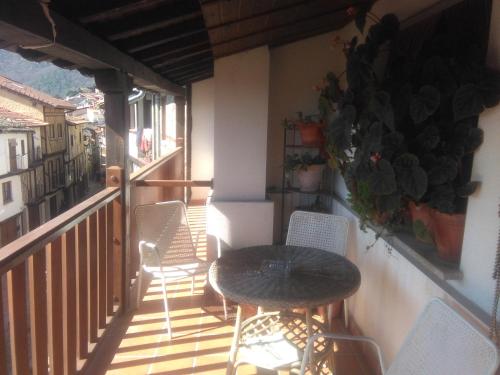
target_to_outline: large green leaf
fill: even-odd
[[[398,210],[401,206],[401,195],[397,192],[392,194],[386,195],[382,195],[377,198],[377,207],[380,212],[392,212]]]
[[[410,115],[414,123],[418,124],[423,122],[437,110],[440,104],[440,94],[438,90],[434,87],[429,85],[424,85],[419,91],[419,93],[413,96],[410,102]]]
[[[378,119],[387,126],[390,130],[394,131],[394,114],[390,99],[390,95],[385,91],[378,91],[372,96],[370,106],[371,109]]]
[[[465,137],[465,142],[464,146],[466,154],[467,153],[471,153],[475,151],[482,143],[483,142],[484,134],[483,130],[479,128],[471,128],[468,132],[466,139]]]
[[[374,74],[371,65],[365,61],[359,58],[356,54],[353,54],[348,57],[346,68],[346,76],[348,84],[351,89],[357,89],[369,84],[374,78]]]
[[[363,34],[365,25],[366,25],[366,17],[368,12],[370,11],[372,4],[371,2],[367,2],[359,5],[356,10],[356,15],[354,20],[356,26],[361,34]]]
[[[436,148],[439,143],[440,139],[440,134],[438,128],[434,126],[428,126],[415,138],[424,151],[430,151]]]
[[[465,198],[471,195],[475,192],[478,187],[480,183],[477,181],[471,181],[459,187],[456,190],[456,195],[460,197]]]
[[[397,34],[400,28],[400,23],[397,17],[394,14],[390,13],[385,15],[381,18],[379,23],[382,27],[382,42],[384,42],[393,39]]]
[[[355,120],[356,116],[356,111],[355,107],[351,105],[347,105],[341,110],[339,115],[330,122],[328,130],[329,140],[339,150],[345,150],[350,148],[352,140],[352,125]]]
[[[414,155],[410,153],[405,153],[398,157],[394,162],[394,169],[396,173],[397,180],[403,191],[407,195],[417,200],[420,200],[427,190],[428,183],[427,174],[419,165],[419,159]]]
[[[386,159],[381,159],[374,168],[368,178],[369,185],[373,193],[380,195],[386,195],[391,194],[396,191],[396,180],[394,170],[390,163]]]
[[[431,85],[436,85],[441,93],[444,95],[451,95],[457,88],[457,83],[450,70],[445,63],[442,57],[438,56],[433,56],[427,60],[424,64],[422,68],[422,79],[423,83]]]
[[[480,90],[483,101],[484,106],[488,108],[496,106],[500,101],[500,72],[484,67],[481,72],[480,85]]]
[[[465,118],[475,116],[482,112],[484,108],[482,96],[478,86],[472,83],[468,83],[459,87],[455,94],[453,98],[453,111],[455,122]]]
[[[456,177],[458,172],[458,165],[456,161],[450,157],[446,156],[441,156],[443,157],[438,158],[434,166],[432,166],[428,173],[428,181],[430,185],[440,185],[449,182],[453,181]]]
[[[448,185],[440,185],[431,191],[430,196],[429,205],[434,208],[442,212],[447,213],[454,213],[455,208],[455,204],[454,202],[456,197],[454,191],[452,187]]]

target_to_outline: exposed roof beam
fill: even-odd
[[[39,4],[35,2],[20,2],[12,0],[0,1],[0,39],[7,40],[22,46],[32,46],[49,45],[37,51],[71,62],[80,67],[90,69],[114,69],[125,72],[131,76],[137,85],[143,87],[158,91],[168,91],[176,95],[185,95],[184,88],[169,81],[130,56],[120,51],[107,42],[90,33],[81,27],[52,11],[50,13],[56,25],[57,33],[56,43],[52,44],[53,38],[50,25]]]
[[[305,4],[310,4],[319,0],[301,0],[296,2],[286,3],[281,6],[275,6],[270,10],[264,11],[230,21],[219,24],[212,26],[207,27],[207,30],[210,31],[222,28],[225,28],[232,25],[238,24],[245,21],[250,20],[264,16],[269,16],[281,12],[285,10],[292,9],[298,6]],[[212,6],[204,2],[201,6],[207,4],[207,7]]]
[[[136,36],[152,31],[167,27],[190,20],[202,17],[201,10],[193,12],[181,16],[169,18],[161,21],[149,24],[139,27],[117,33],[109,35],[107,39],[112,41]]]
[[[205,69],[213,69],[213,63],[211,62],[206,62],[204,63],[182,69],[174,71],[169,71],[170,75],[173,79],[178,77],[181,76],[186,73],[190,73],[198,71]]]
[[[109,9],[98,13],[92,14],[79,18],[79,22],[85,23],[100,22],[112,20],[118,18],[136,13],[137,11],[141,11],[149,9],[153,9],[161,5],[166,2],[171,2],[171,0],[140,0],[140,1]]]
[[[164,60],[161,62],[154,65],[153,66],[154,69],[168,65],[191,58],[195,56],[203,55],[204,57],[207,56],[211,56],[211,48],[210,47],[190,53],[186,54],[183,54],[178,57]]]
[[[186,47],[192,45],[209,42],[207,33],[201,33],[201,32],[182,38],[178,39],[162,44],[156,46],[133,54],[134,57],[142,61],[146,61],[151,58],[161,57],[165,53],[169,53]]]
[[[191,62],[185,62],[181,65],[170,67],[166,69],[160,69],[160,74],[168,74],[172,72],[177,71],[195,66],[204,64],[208,63],[212,63],[213,65],[213,61],[212,57],[207,57],[209,58],[199,59],[195,60]]]
[[[190,57],[181,62],[173,63],[167,66],[164,66],[165,70],[161,69],[162,73],[171,70],[180,66],[181,67],[185,66],[189,64],[195,64],[205,60],[212,59],[212,55],[210,51],[204,55],[202,55]]]
[[[213,71],[210,69],[203,69],[196,72],[187,73],[176,77],[175,80],[178,82],[186,80],[192,77],[195,77],[204,74],[213,74]]]
[[[271,26],[258,30],[254,32],[243,34],[233,38],[221,41],[221,42],[212,43],[212,46],[215,47],[226,44],[236,41],[249,38],[254,37],[259,34],[272,32],[281,29],[285,29],[293,25],[315,19],[319,17],[322,17],[338,13],[344,12],[353,5],[343,6],[334,10],[326,12],[318,13],[301,18],[293,20],[289,20],[279,25],[275,25]],[[355,3],[354,5],[359,5],[359,3]]]
[[[133,53],[147,49],[152,47],[199,33],[206,33],[203,19],[195,19],[160,30],[153,31],[124,40],[120,45],[122,45],[124,49],[131,53]]]
[[[213,76],[213,73],[209,72],[205,73],[204,73],[186,78],[183,80],[179,80],[180,84],[185,85],[185,84],[193,82],[198,81],[205,79],[207,79]]]
[[[151,56],[141,59],[141,60],[146,62],[150,62],[154,64],[156,59],[160,59],[160,61],[165,58],[174,57],[178,56],[180,54],[188,53],[194,50],[200,50],[206,47],[210,47],[210,44],[208,40],[203,40],[205,41],[192,44],[187,44],[181,48],[171,50],[165,49],[165,52],[155,55]]]

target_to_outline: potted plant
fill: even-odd
[[[302,145],[308,146],[321,147],[324,143],[325,138],[324,137],[323,130],[325,126],[324,123],[319,120],[318,116],[309,115],[305,117],[302,112],[298,112],[298,119],[295,123],[295,125],[299,131],[300,136]]]
[[[286,171],[296,171],[300,190],[304,192],[314,192],[318,190],[321,182],[323,170],[325,165],[325,160],[319,155],[313,156],[307,152],[301,155],[295,154],[287,156],[285,167]]]

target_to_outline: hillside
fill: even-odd
[[[37,89],[59,98],[64,98],[68,93],[77,91],[81,87],[91,87],[95,86],[94,79],[84,76],[75,70],[62,69],[48,62],[33,62],[26,60],[19,55],[5,50],[0,50],[0,74],[6,77]]]

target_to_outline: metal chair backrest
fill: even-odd
[[[419,317],[385,375],[393,375],[431,374],[439,375],[485,375],[494,374],[498,366],[498,352],[496,346],[486,337],[449,306],[441,300],[436,298],[429,303]]]
[[[169,265],[182,264],[191,261],[197,256],[187,218],[185,204],[180,201],[170,201],[138,206],[135,211],[139,241],[145,241],[154,245],[158,252],[158,256],[165,265]],[[158,257],[153,254],[143,254],[143,264],[147,266],[158,266]]]
[[[287,234],[286,245],[312,247],[335,253],[344,256],[346,255],[348,231],[349,222],[347,218],[341,216],[321,213],[302,211],[294,211],[291,215]]]

